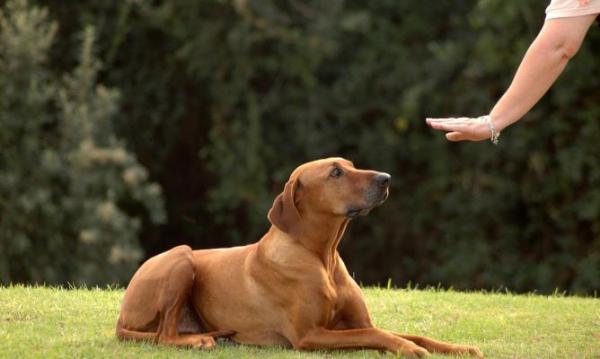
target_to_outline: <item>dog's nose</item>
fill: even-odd
[[[376,175],[374,179],[374,180],[378,187],[383,188],[385,188],[389,187],[391,181],[391,177],[389,174],[385,173],[381,173],[377,175]]]

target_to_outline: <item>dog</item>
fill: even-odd
[[[267,215],[272,227],[259,241],[251,245],[222,249],[194,250],[184,244],[147,260],[134,275],[126,290],[116,328],[116,335],[123,340],[151,340],[161,344],[189,346],[208,349],[214,347],[218,337],[228,337],[240,344],[284,346],[300,350],[325,349],[374,349],[412,357],[422,357],[432,353],[483,356],[477,347],[450,344],[420,336],[400,334],[376,328],[372,323],[360,288],[349,274],[337,250],[338,245],[349,222],[357,216],[364,216],[387,199],[391,178],[389,174],[355,168],[352,162],[342,158],[328,158],[305,163],[294,170],[281,193],[276,197]]]

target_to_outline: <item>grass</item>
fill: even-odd
[[[473,293],[431,290],[398,290],[367,288],[364,290],[373,320],[378,326],[396,331],[425,335],[448,341],[479,346],[488,358],[600,358],[600,298]],[[37,357],[134,358],[144,357],[159,358],[252,358],[256,357],[273,358],[381,358],[377,351],[300,352],[278,348],[264,348],[236,345],[229,342],[221,342],[217,349],[208,352],[157,346],[146,343],[119,342],[114,336],[114,326],[123,294],[123,290],[79,289],[69,290],[56,288],[12,286],[0,288],[0,357],[13,358]],[[444,356],[431,356],[438,359]]]

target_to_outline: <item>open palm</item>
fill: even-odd
[[[488,125],[484,119],[480,117],[477,118],[461,117],[459,118],[427,118],[426,121],[429,126],[437,130],[446,131],[446,138],[450,141],[480,141],[488,139],[492,136]]]

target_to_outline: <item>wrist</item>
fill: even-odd
[[[498,145],[500,135],[500,131],[496,129],[496,127],[494,123],[491,115],[486,115],[479,117],[478,120],[485,122],[489,130],[490,140],[494,145]]]
[[[505,115],[498,113],[492,110],[489,115],[492,122],[496,130],[496,131],[500,132],[502,131],[514,122],[515,121],[511,121]]]

